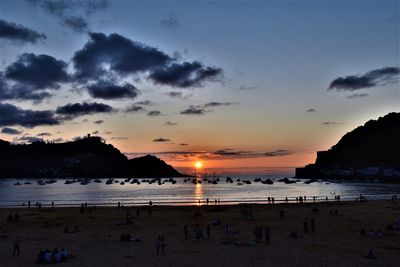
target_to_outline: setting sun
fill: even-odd
[[[201,168],[203,166],[202,162],[198,161],[196,162],[195,163],[195,167],[197,168]]]

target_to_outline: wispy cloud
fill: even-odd
[[[332,81],[329,86],[327,90],[346,91],[352,91],[374,87],[379,86],[383,86],[389,83],[399,81],[400,68],[396,67],[383,67],[383,68],[370,71],[362,75],[351,75],[344,77],[340,77]]]

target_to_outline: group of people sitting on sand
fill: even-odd
[[[375,237],[379,237],[383,236],[383,232],[380,229],[376,230],[370,229],[370,231],[366,232],[364,228],[363,227],[360,231],[360,235],[362,236]]]
[[[17,213],[12,212],[12,213],[8,215],[7,220],[7,222],[18,222],[20,217],[21,216]]]
[[[57,263],[66,262],[72,256],[64,249],[63,249],[60,251],[59,252],[57,248],[54,248],[53,251],[48,250],[50,249],[42,250],[40,251],[38,255],[36,263],[38,264],[45,263]]]
[[[400,219],[398,220],[392,224],[387,225],[385,228],[386,230],[393,231],[393,230],[398,231],[400,230]]]
[[[120,237],[120,241],[127,242],[138,242],[141,240],[137,238],[134,238],[130,233],[124,234],[126,233],[122,233]]]
[[[63,233],[76,233],[80,231],[79,228],[78,224],[77,226],[76,224],[73,228],[72,230],[71,228],[71,231],[69,226],[65,226],[64,231],[63,229]]]

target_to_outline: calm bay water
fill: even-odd
[[[127,183],[123,185],[116,183],[106,185],[106,179],[100,179],[102,183],[97,183],[92,180],[88,185],[82,185],[78,182],[71,184],[65,184],[66,179],[60,179],[52,184],[39,185],[36,179],[8,179],[0,180],[0,206],[10,206],[21,205],[29,200],[33,203],[40,201],[45,205],[54,201],[56,205],[79,205],[84,202],[100,205],[114,205],[119,201],[126,205],[146,205],[150,200],[157,205],[170,204],[183,205],[198,204],[199,199],[203,204],[208,197],[213,204],[214,199],[220,199],[221,203],[242,203],[246,202],[257,203],[265,203],[268,197],[274,197],[278,201],[288,197],[293,200],[298,196],[317,196],[322,200],[327,196],[331,200],[336,195],[340,195],[342,199],[353,199],[360,194],[367,195],[369,199],[380,198],[387,198],[394,194],[400,194],[400,184],[391,184],[356,182],[331,183],[323,182],[318,182],[306,185],[303,180],[294,184],[287,184],[276,181],[284,176],[275,175],[269,176],[262,176],[263,181],[268,177],[275,182],[271,185],[254,182],[254,179],[261,176],[236,176],[232,175],[233,183],[225,183],[225,177],[220,177],[218,184],[211,184],[203,180],[201,184],[194,184],[190,181],[184,182],[184,178],[177,178],[175,184],[167,183],[160,185],[156,183],[150,184],[142,181],[140,185]],[[252,184],[237,185],[237,179],[250,180]],[[22,185],[14,185],[17,181]],[[23,184],[30,181],[32,184]],[[117,179],[121,182],[125,179]]]

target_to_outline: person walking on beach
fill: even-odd
[[[270,227],[265,227],[264,232],[265,238],[265,242],[268,243],[270,242]]]
[[[305,219],[304,223],[303,224],[304,234],[308,234],[309,230],[309,226],[308,219]]]
[[[166,243],[164,234],[163,237],[162,235],[160,239],[160,243],[161,251],[162,255],[164,255]]]
[[[18,237],[13,241],[13,257],[18,256],[20,256],[20,243],[21,239],[22,238]]]
[[[159,236],[157,237],[156,250],[156,254],[158,257],[160,249],[161,245],[161,236]]]
[[[314,217],[313,219],[312,217],[311,221],[310,226],[311,224],[311,231],[314,233],[316,229]]]

